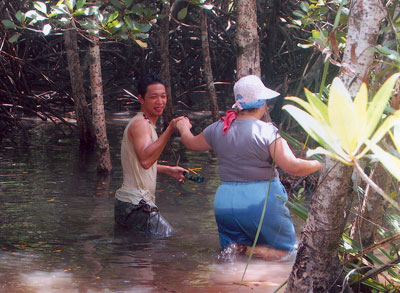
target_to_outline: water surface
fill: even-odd
[[[179,185],[174,179],[159,175],[157,189],[157,203],[163,215],[177,231],[172,237],[160,239],[135,235],[114,226],[113,213],[114,192],[122,182],[119,149],[126,118],[109,122],[108,129],[114,172],[110,178],[99,178],[96,173],[96,166],[94,154],[80,154],[78,141],[75,136],[65,137],[58,133],[51,124],[43,124],[33,128],[25,146],[21,142],[3,141],[0,150],[0,292],[227,292],[271,292],[287,279],[291,263],[270,263],[254,260],[250,263],[242,287],[240,282],[247,260],[242,258],[233,262],[220,263],[217,259],[219,248],[217,229],[213,212],[213,200],[215,191],[219,184],[216,159],[209,153],[192,153],[184,150],[178,141],[173,142],[162,158],[166,164],[174,164],[178,160],[183,167],[201,168],[201,174],[207,179],[202,183],[187,182]]]

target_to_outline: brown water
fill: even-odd
[[[159,176],[157,203],[163,215],[177,231],[172,237],[161,239],[133,235],[114,226],[113,215],[113,197],[122,180],[119,152],[119,144],[126,119],[112,121],[108,126],[114,172],[111,178],[97,178],[94,154],[80,156],[76,137],[65,138],[56,133],[52,125],[34,127],[28,140],[29,146],[14,147],[14,142],[4,141],[0,149],[0,292],[272,292],[287,279],[291,263],[270,263],[257,260],[251,260],[242,286],[240,283],[247,259],[239,259],[233,262],[219,263],[217,257],[219,250],[218,236],[213,211],[213,200],[215,191],[219,183],[216,160],[208,153],[191,153],[184,150],[176,141],[163,157],[166,163],[174,164],[179,154],[182,167],[200,168],[205,181],[199,184],[188,181],[180,185],[170,178]]]

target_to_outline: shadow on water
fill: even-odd
[[[178,185],[173,179],[160,175],[157,187],[157,203],[163,215],[175,229],[174,235],[168,238],[160,239],[133,234],[114,226],[113,213],[114,192],[122,182],[122,173],[120,164],[119,145],[126,119],[108,124],[109,136],[114,173],[110,179],[99,179],[96,173],[95,159],[93,155],[82,156],[79,152],[77,138],[57,138],[52,125],[47,125],[34,128],[29,146],[16,147],[4,140],[0,150],[0,292],[244,292],[273,292],[288,276],[291,263],[269,263],[255,260],[250,263],[243,286],[239,286],[247,259],[241,259],[227,263],[218,263],[219,242],[213,210],[214,193],[219,184],[216,161],[209,153],[196,154],[183,150],[178,142],[172,143],[173,152],[164,158],[169,163],[174,164],[178,152],[182,167],[201,168],[201,174],[206,178],[203,183],[187,182]]]

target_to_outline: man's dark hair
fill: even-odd
[[[152,84],[160,83],[164,85],[166,88],[166,82],[162,77],[155,73],[150,73],[140,77],[137,87],[138,94],[142,96],[144,98],[147,91],[147,87]]]

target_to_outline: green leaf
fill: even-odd
[[[377,145],[373,143],[369,142],[367,142],[368,147],[369,147],[386,169],[399,181],[400,181],[400,159],[396,157],[385,151]]]
[[[322,102],[320,98],[316,95],[315,94],[310,92],[309,90],[305,89],[305,94],[309,103],[312,107],[315,113],[318,113],[318,115],[321,119],[319,120],[328,122],[329,121],[328,108],[326,104]],[[313,115],[316,119],[317,117]]]
[[[400,63],[400,56],[398,52],[394,50],[390,49],[387,47],[380,45],[379,45],[375,47],[375,51],[379,53],[393,61],[397,63]]]
[[[334,132],[339,139],[342,147],[348,154],[352,154],[356,149],[358,142],[357,138],[359,134],[357,131],[356,126],[353,120],[356,115],[357,114],[350,94],[342,82],[339,78],[335,78],[332,83],[329,94],[328,106],[329,118],[329,123],[333,132]]]
[[[9,20],[3,20],[1,21],[5,28],[8,29],[16,29],[17,26],[11,21]]]
[[[300,3],[300,7],[306,14],[308,11],[309,7],[309,3],[304,1]]]
[[[137,22],[136,27],[139,28],[140,32],[145,33],[149,32],[151,30],[152,26],[150,24],[146,24],[138,23]]]
[[[294,10],[296,11],[293,11],[293,15],[297,17],[302,18],[305,16],[304,13],[298,10]]]
[[[108,18],[107,23],[111,23],[112,22],[116,19],[118,18],[119,14],[119,12],[118,11],[114,11]]]
[[[86,0],[78,0],[76,6],[77,9],[79,9],[83,8],[86,2]]]
[[[400,75],[399,73],[393,75],[388,79],[385,82],[375,95],[368,108],[367,113],[367,124],[365,128],[365,132],[366,138],[370,138],[377,126],[382,117],[383,112],[392,94],[392,90]]]
[[[288,204],[295,215],[299,216],[302,220],[306,221],[308,216],[308,212],[307,208],[306,208],[300,204],[296,203],[294,203],[281,196],[277,195],[275,196],[277,197]]]
[[[122,7],[118,0],[110,0],[110,1],[112,4],[114,6],[118,9],[122,9]]]
[[[51,14],[60,15],[65,14],[69,15],[69,12],[67,6],[63,4],[58,4],[60,5],[52,6],[51,9]]]
[[[25,16],[23,12],[19,10],[15,15],[16,19],[20,22],[19,23],[23,25],[25,22]]]
[[[400,120],[400,110],[397,110],[394,114],[387,117],[384,121],[378,128],[373,135],[370,142],[375,143],[375,144],[379,142],[390,129],[396,125],[398,125]]]
[[[286,105],[282,108],[287,111],[303,128],[315,141],[332,152],[342,157],[347,161],[352,161],[349,159],[346,160],[347,156],[343,151],[335,135],[328,127],[324,127],[323,124],[310,115],[304,111],[292,105]]]
[[[16,42],[19,38],[21,35],[20,33],[17,33],[15,34],[8,39],[9,42],[12,43]]]
[[[178,12],[178,16],[177,14],[179,20],[182,20],[187,16],[188,8],[186,7],[182,9]]]
[[[38,21],[42,21],[47,19],[47,18],[41,15],[35,10],[30,10],[26,12],[25,15],[26,18],[29,18],[35,21],[35,22]]]
[[[128,8],[132,5],[133,1],[134,0],[123,0],[125,7]]]
[[[127,26],[130,30],[136,27],[135,26],[135,25],[131,18],[127,16],[124,16],[124,21]]]
[[[75,16],[78,16],[86,14],[85,13],[85,9],[81,8],[78,9],[73,12],[74,17]]]
[[[316,119],[321,122],[322,121],[327,121],[322,119],[322,115],[317,111],[315,111],[311,104],[310,104],[303,100],[297,97],[286,97],[285,99],[296,103],[303,107],[306,111]]]
[[[46,15],[47,13],[47,5],[44,3],[39,1],[35,1],[33,2],[35,9],[36,9],[40,12]]]
[[[65,0],[65,1],[67,4],[68,8],[70,12],[73,12],[76,2],[76,0]]]

